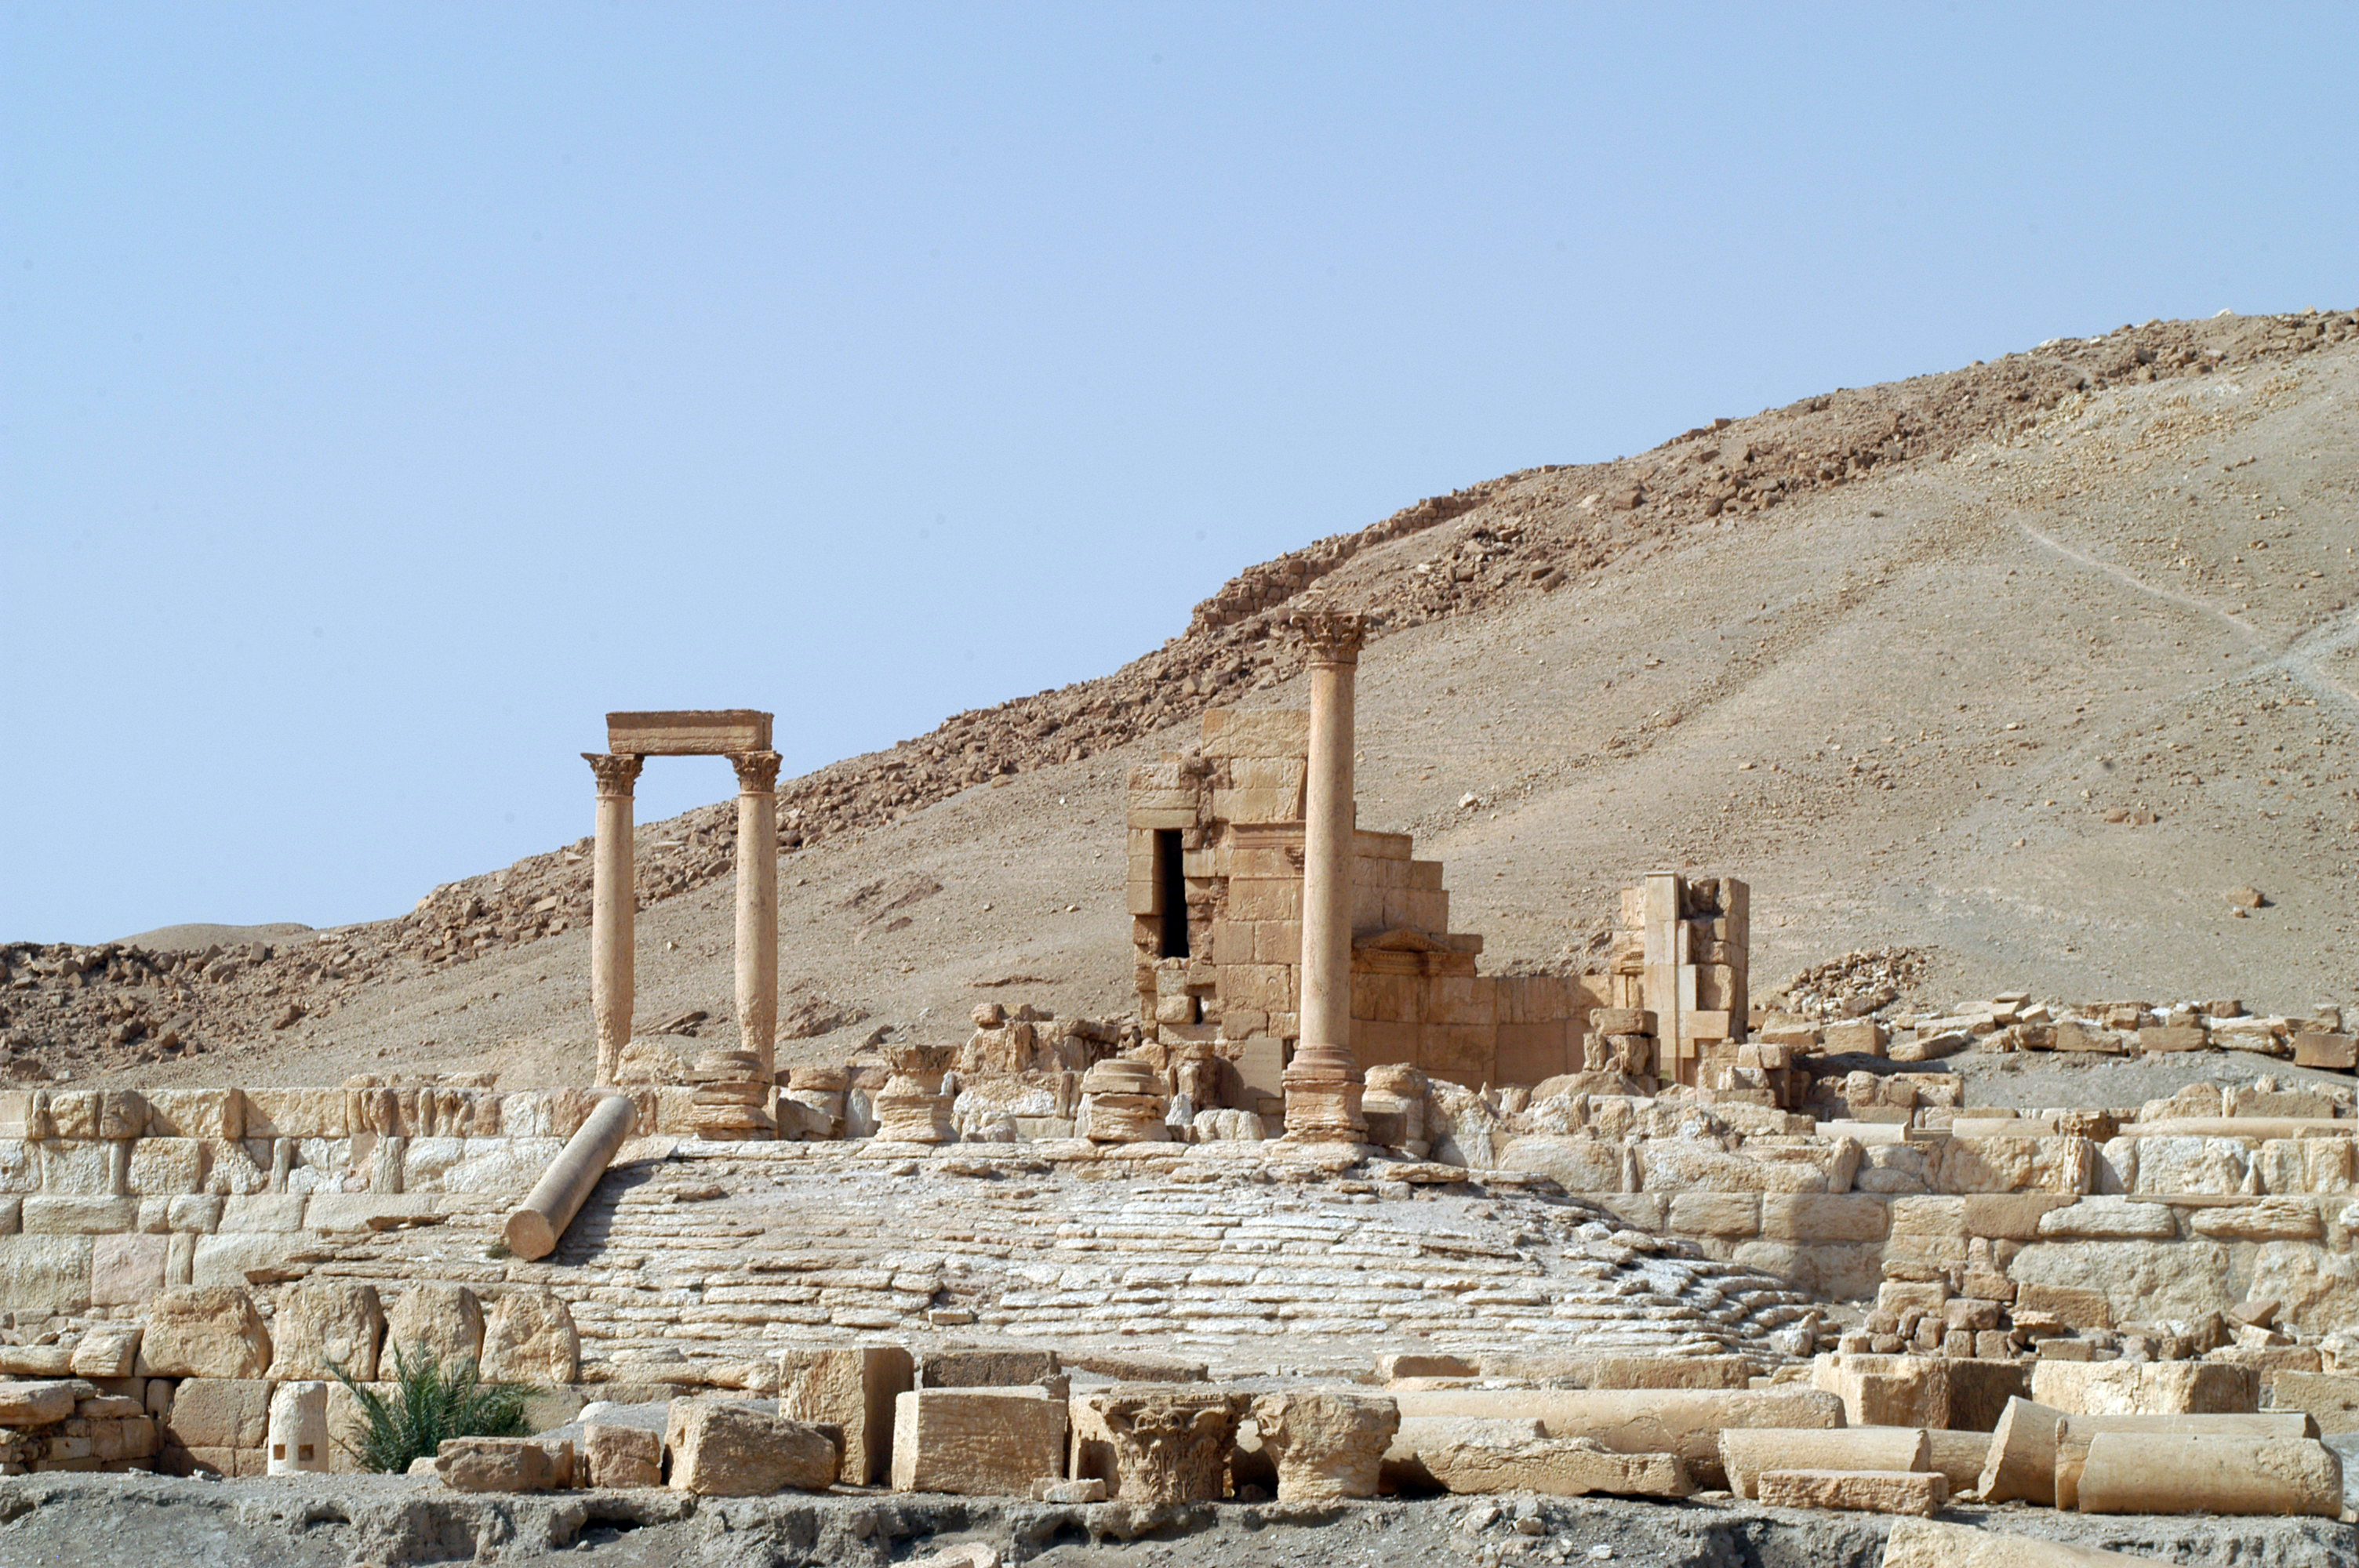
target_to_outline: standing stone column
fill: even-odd
[[[615,1084],[622,1055],[630,1040],[635,1001],[635,942],[634,787],[644,760],[632,754],[584,753],[596,776],[597,793],[592,926],[592,993],[597,1041],[597,1084]]]
[[[1351,1049],[1352,926],[1355,823],[1353,810],[1354,678],[1366,622],[1357,613],[1308,610],[1291,617],[1310,659],[1311,682],[1306,799],[1299,1044],[1283,1077],[1288,1138],[1359,1142],[1366,1133],[1361,1108],[1364,1080]]]
[[[741,1033],[741,1049],[759,1058],[762,1083],[766,1088],[775,1075],[775,1032],[777,1005],[777,861],[775,785],[782,757],[773,751],[733,754],[731,760],[739,779],[735,920],[735,998]]]

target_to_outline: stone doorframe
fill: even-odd
[[[743,1051],[757,1055],[766,1084],[775,1072],[777,961],[777,859],[776,838],[776,783],[782,759],[771,747],[773,714],[754,710],[687,710],[608,713],[608,752],[582,754],[594,771],[597,792],[592,932],[592,1002],[596,1033],[598,1085],[614,1085],[631,1034],[635,1005],[634,789],[647,757],[722,755],[730,760],[739,781],[735,919],[735,999]]]

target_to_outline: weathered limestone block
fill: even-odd
[[[2260,1379],[2251,1368],[2210,1362],[2067,1362],[2041,1359],[2032,1369],[2032,1399],[2069,1415],[2245,1413],[2256,1411]]]
[[[127,1167],[127,1187],[132,1194],[142,1195],[178,1195],[202,1193],[209,1172],[209,1144],[201,1139],[151,1137],[139,1140],[130,1147]]]
[[[1005,1389],[1035,1384],[1048,1386],[1061,1375],[1061,1363],[1057,1352],[1007,1347],[952,1346],[927,1350],[916,1369],[915,1385],[923,1388],[982,1388]]]
[[[166,1290],[150,1303],[140,1351],[140,1376],[251,1379],[263,1378],[271,1363],[271,1338],[248,1291],[234,1286],[201,1286]]]
[[[662,1485],[662,1434],[641,1428],[587,1422],[584,1426],[580,1457],[587,1487],[609,1489],[652,1487]]]
[[[2200,1208],[2190,1212],[2189,1226],[2198,1235],[2227,1241],[2315,1241],[2325,1232],[2316,1200],[2271,1196],[2248,1205]]]
[[[166,1422],[169,1441],[188,1449],[260,1450],[266,1442],[270,1383],[252,1379],[190,1378],[179,1382],[172,1391]]]
[[[1933,1177],[1939,1192],[1956,1195],[2030,1192],[2084,1194],[2092,1191],[2097,1151],[2088,1139],[2073,1137],[1990,1137],[1951,1140],[1934,1160]]]
[[[2085,1513],[2184,1513],[2339,1516],[2343,1507],[2342,1465],[2333,1450],[2313,1439],[2112,1432],[2093,1437],[2080,1479],[2079,1508]]]
[[[1837,1427],[1845,1423],[1844,1402],[1833,1392],[1789,1385],[1765,1389],[1625,1390],[1405,1390],[1393,1395],[1404,1420],[1445,1417],[1537,1419],[1550,1437],[1590,1437],[1615,1454],[1672,1453],[1683,1460],[1699,1487],[1714,1488],[1726,1484],[1718,1449],[1720,1433],[1730,1427]]]
[[[2311,1417],[2319,1433],[2326,1436],[2359,1431],[2359,1376],[2349,1372],[2318,1372],[2281,1371],[2271,1374],[2267,1380],[2271,1411],[2302,1412]]]
[[[342,1088],[280,1088],[244,1090],[244,1125],[240,1135],[245,1138],[340,1139],[348,1136],[347,1095]]]
[[[92,1325],[73,1347],[69,1367],[76,1376],[93,1379],[130,1378],[136,1374],[139,1348],[145,1331],[139,1323],[106,1322]]]
[[[166,1089],[147,1093],[149,1111],[148,1132],[152,1137],[236,1140],[245,1136],[242,1091],[232,1089]]]
[[[74,1415],[78,1394],[74,1383],[69,1380],[0,1381],[0,1426],[16,1428],[40,1426],[65,1420]]]
[[[560,1488],[571,1486],[573,1454],[571,1442],[548,1443],[535,1438],[464,1437],[442,1441],[433,1462],[435,1472],[446,1487],[464,1492],[537,1492]]]
[[[1746,1390],[1759,1368],[1748,1357],[1723,1356],[1603,1356],[1579,1365],[1587,1388],[1594,1390]]]
[[[2120,1240],[2111,1241],[2044,1242],[2026,1247],[2007,1267],[2007,1274],[2021,1285],[2040,1285],[2098,1292],[2106,1299],[2116,1320],[2169,1317],[2197,1319],[2211,1312],[2223,1312],[2234,1303],[2228,1249],[2213,1241],[2169,1242]]]
[[[2119,1568],[2148,1560],[2110,1552],[1962,1526],[1926,1519],[1904,1517],[1896,1520],[1886,1541],[1882,1568]]]
[[[671,1487],[708,1496],[762,1496],[784,1489],[823,1490],[834,1481],[841,1458],[833,1438],[815,1426],[774,1415],[744,1400],[695,1399],[672,1400],[665,1441],[671,1453]]]
[[[1083,1396],[1081,1401],[1107,1434],[1118,1481],[1114,1492],[1126,1502],[1150,1507],[1219,1500],[1228,1493],[1230,1456],[1245,1399],[1216,1389],[1119,1386]]]
[[[385,1320],[375,1286],[349,1281],[311,1280],[281,1294],[275,1321],[275,1356],[269,1375],[275,1379],[332,1379],[340,1372],[362,1383],[375,1380]]]
[[[7,1306],[18,1310],[78,1313],[90,1307],[92,1264],[92,1237],[80,1236],[0,1236],[0,1291],[5,1291]]]
[[[481,1373],[486,1380],[549,1384],[574,1382],[579,1368],[579,1336],[569,1308],[552,1292],[538,1290],[516,1290],[502,1294],[495,1303],[484,1330]]]
[[[2089,1196],[2041,1216],[2038,1231],[2043,1238],[2086,1239],[2177,1239],[2178,1217],[2168,1205],[2136,1201],[2117,1196]]]
[[[168,1235],[134,1234],[96,1236],[92,1242],[91,1300],[93,1305],[142,1304],[166,1288],[170,1240]]]
[[[937,1074],[896,1075],[871,1099],[876,1124],[875,1137],[880,1140],[926,1143],[955,1142],[957,1135],[953,1122],[954,1097],[939,1093]]]
[[[1382,1458],[1401,1421],[1400,1411],[1394,1398],[1324,1390],[1306,1390],[1266,1395],[1256,1400],[1251,1410],[1264,1444],[1277,1466],[1280,1501],[1317,1502],[1375,1496]]]
[[[1643,1192],[1801,1193],[1841,1193],[1848,1191],[1859,1160],[1859,1146],[1850,1139],[1790,1141],[1771,1138],[1747,1139],[1741,1152],[1730,1152],[1714,1141],[1701,1139],[1649,1138],[1635,1146]]]
[[[2057,1433],[2065,1412],[2028,1399],[2010,1398],[1994,1433],[1976,1489],[1986,1502],[2022,1500],[2052,1507],[2054,1499],[2054,1465]]]
[[[2359,1320],[2359,1257],[2331,1252],[2313,1245],[2299,1242],[2269,1242],[2262,1245],[2254,1258],[2249,1298],[2277,1303],[2278,1322],[2314,1335],[2346,1331]]]
[[[1622,1142],[1592,1137],[1570,1136],[1526,1136],[1510,1139],[1498,1152],[1498,1168],[1548,1175],[1571,1193],[1623,1192],[1630,1187],[1629,1157]]]
[[[2262,1192],[2286,1195],[2347,1195],[2354,1190],[2354,1139],[2339,1137],[2272,1139],[2262,1142],[2253,1155],[2253,1165]]]
[[[897,1396],[891,1456],[892,1485],[896,1490],[1027,1497],[1034,1479],[1062,1476],[1069,1416],[1066,1401],[1039,1388],[970,1389],[917,1389]]]
[[[1675,1498],[1691,1495],[1694,1487],[1684,1465],[1675,1454],[1619,1454],[1587,1438],[1547,1437],[1537,1421],[1442,1418],[1404,1421],[1383,1458],[1383,1475],[1387,1485],[1412,1489],[1440,1488],[1456,1495],[1526,1492],[1556,1496],[1605,1495]]]
[[[1944,1357],[1893,1355],[1831,1354],[1816,1357],[1811,1372],[1811,1386],[1841,1398],[1845,1423],[1854,1427],[1932,1428],[1949,1425],[1951,1395],[1949,1359]]]
[[[2168,1136],[2136,1139],[2136,1158],[2137,1192],[2149,1195],[2233,1195],[2255,1190],[2252,1164],[2253,1147],[2238,1139],[2224,1137]]]
[[[1947,1478],[1935,1472],[1772,1470],[1762,1474],[1757,1484],[1759,1499],[1764,1506],[1864,1511],[1929,1517],[1947,1506]]]
[[[1924,1429],[1876,1426],[1832,1428],[1771,1428],[1731,1429],[1719,1434],[1719,1449],[1730,1490],[1742,1498],[1757,1498],[1759,1476],[1770,1470],[1905,1472],[1930,1469],[1930,1444]]]
[[[268,1407],[266,1475],[326,1473],[330,1468],[330,1445],[327,1413],[328,1383],[312,1380],[282,1381],[273,1392]]]
[[[779,1353],[779,1413],[790,1420],[837,1427],[843,1433],[839,1480],[856,1487],[875,1484],[889,1474],[889,1460],[896,1399],[913,1385],[912,1366],[908,1351],[894,1345],[826,1349],[789,1349]]]
[[[420,1355],[432,1357],[437,1365],[446,1368],[482,1360],[485,1326],[480,1303],[474,1292],[464,1285],[422,1282],[406,1287],[385,1314],[384,1350],[379,1361],[390,1373],[395,1351],[419,1366]]]
[[[2067,1414],[2060,1419],[2056,1431],[2052,1482],[2053,1506],[2069,1510],[2079,1507],[2080,1484],[2091,1444],[2098,1435],[2107,1433],[2164,1435],[2297,1440],[2317,1436],[2314,1425],[2303,1411],[2269,1412],[2233,1414],[2162,1414],[2147,1413]]]

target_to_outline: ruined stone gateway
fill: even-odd
[[[505,1088],[479,1076],[310,1088],[10,1091],[0,1098],[0,1473],[141,1470],[235,1477],[353,1472],[364,1390],[421,1352],[529,1387],[532,1437],[456,1439],[417,1476],[436,1495],[666,1489],[684,1501],[876,1488],[1060,1509],[1205,1509],[1465,1494],[1589,1495],[1930,1517],[1971,1501],[1992,1530],[2014,1514],[2214,1512],[2343,1525],[2343,1446],[2359,1428],[2354,1047],[2339,1019],[1995,998],[1950,1014],[1754,1006],[1748,971],[1752,891],[1735,876],[1646,872],[1623,893],[1617,934],[1592,972],[1482,973],[1480,936],[1452,930],[1443,866],[1356,818],[1352,788],[1359,617],[1316,609],[1293,618],[1311,666],[1310,710],[1212,709],[1195,747],[1132,773],[1125,824],[1136,1015],[1090,1021],[986,1003],[965,1038],[881,1047],[842,1062],[777,1068],[777,755],[762,712],[614,714],[598,793],[590,1026],[600,1088]],[[633,1034],[632,785],[647,756],[726,755],[739,781],[738,1040],[695,1054]],[[1978,1111],[1943,1060],[1961,1053],[2180,1054],[2282,1059],[2345,1075],[2319,1087],[2201,1087],[2137,1105]],[[1983,1562],[1989,1534],[1954,1520],[1894,1527],[1886,1563]],[[2028,1541],[2007,1562],[2093,1561]]]

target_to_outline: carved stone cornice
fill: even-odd
[[[1362,613],[1321,609],[1297,610],[1288,617],[1288,624],[1296,633],[1311,664],[1354,666],[1366,636],[1367,618]]]
[[[636,754],[582,753],[583,758],[591,764],[596,780],[597,795],[603,798],[632,798],[635,784],[644,765],[644,759]]]
[[[741,794],[756,795],[773,795],[782,761],[781,754],[770,750],[730,754],[730,760],[737,774]]]

